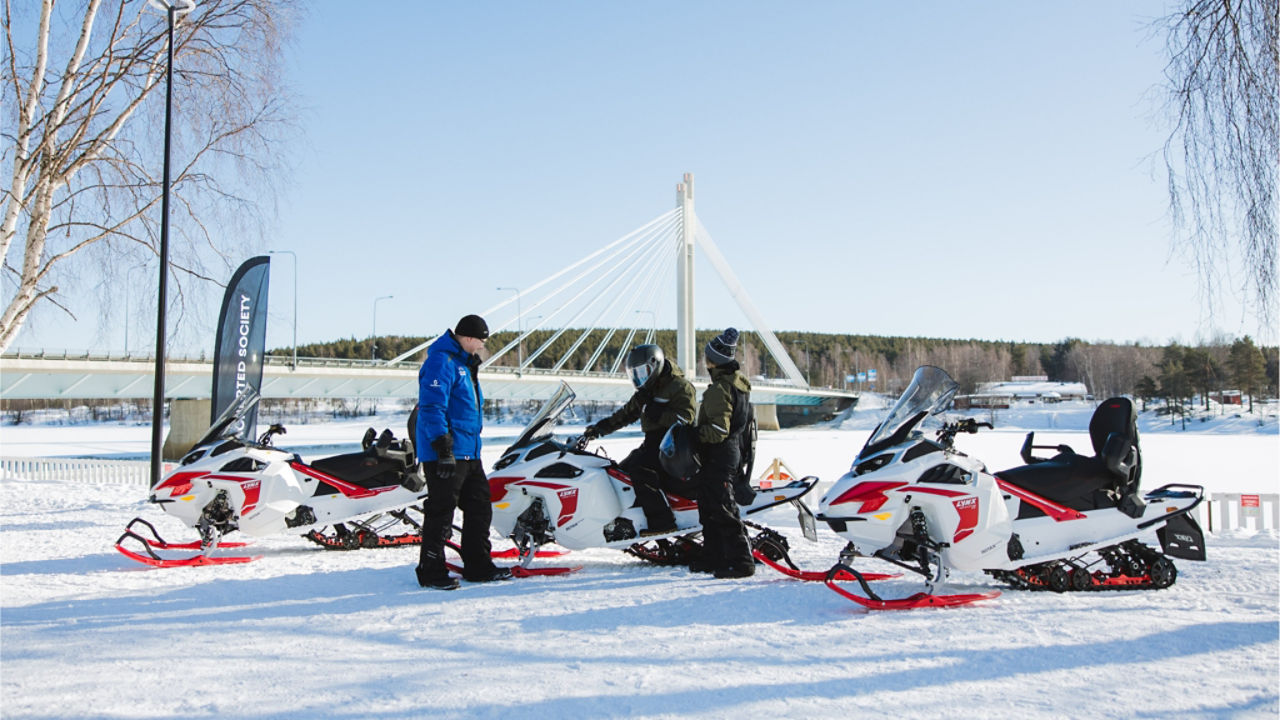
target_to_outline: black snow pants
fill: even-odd
[[[436,470],[436,462],[430,461],[423,464],[429,494],[424,503],[424,517],[418,571],[421,576],[437,578],[449,574],[445,565],[444,544],[451,536],[455,506],[462,511],[461,554],[465,571],[469,574],[483,574],[495,568],[490,555],[491,545],[489,538],[492,516],[490,488],[481,461],[457,459],[454,473],[449,479],[440,478]]]

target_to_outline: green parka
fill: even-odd
[[[699,441],[703,446],[721,443],[730,435],[734,406],[734,390],[750,395],[751,386],[746,377],[740,372],[738,363],[734,362],[728,364],[709,368],[712,383],[704,392],[696,426]]]
[[[665,433],[670,426],[680,420],[687,424],[693,421],[696,396],[694,388],[680,369],[669,360],[664,360],[663,368],[651,382],[638,389],[624,406],[608,417],[594,424],[596,429],[602,436],[616,431],[640,419],[642,430],[646,436],[656,433]]]

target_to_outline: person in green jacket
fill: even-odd
[[[658,449],[667,428],[678,422],[691,423],[694,416],[695,390],[678,366],[668,360],[659,346],[650,343],[634,347],[628,355],[626,365],[636,391],[626,404],[611,415],[584,429],[583,439],[589,441],[602,437],[640,420],[644,441],[621,462],[620,467],[630,476],[638,503],[646,515],[646,529],[639,534],[646,537],[671,533],[677,529],[673,513],[665,498],[664,491],[687,495],[691,489],[666,473],[659,464]]]
[[[695,427],[700,467],[694,477],[697,493],[699,517],[703,530],[703,548],[698,558],[689,564],[692,572],[712,572],[716,578],[741,578],[753,575],[755,570],[750,544],[735,501],[732,489],[742,463],[741,436],[747,429],[750,419],[750,384],[736,360],[736,349],[739,333],[732,326],[708,342],[704,352],[712,383],[704,392]]]

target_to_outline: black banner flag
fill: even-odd
[[[236,272],[227,287],[218,323],[213,370],[211,423],[217,420],[230,404],[247,390],[260,391],[263,371],[268,302],[269,268],[270,256],[259,256],[248,259]],[[236,436],[251,441],[256,433],[257,405],[255,404],[235,431]]]

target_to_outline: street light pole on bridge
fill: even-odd
[[[373,311],[373,318],[371,347],[371,360],[376,361],[377,335],[376,329],[377,313],[377,306],[380,301],[389,299],[393,299],[393,295],[379,297],[374,300]]]

